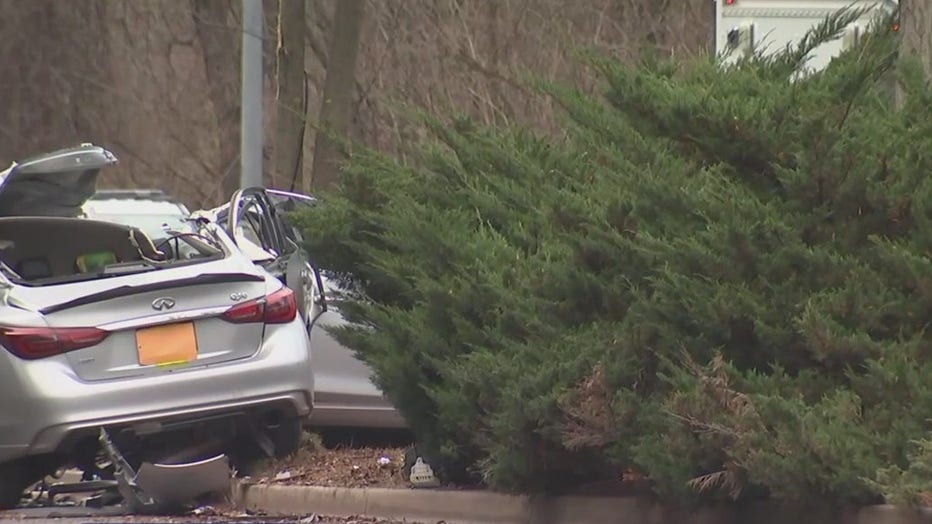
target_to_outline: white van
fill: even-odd
[[[825,43],[814,50],[806,66],[812,70],[822,69],[843,50],[855,44],[876,17],[884,16],[896,9],[899,0],[713,0],[715,4],[715,37],[717,54],[725,57],[726,63],[736,60],[742,56],[755,51],[761,51],[766,54],[782,50],[788,45],[795,46],[807,32],[837,10],[848,7],[868,9],[861,18],[848,26],[840,39]]]

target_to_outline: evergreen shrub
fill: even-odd
[[[597,53],[583,57],[605,78],[605,97],[593,97],[559,85],[540,85],[567,113],[563,135],[554,138],[519,126],[484,128],[464,118],[421,117],[433,133],[406,162],[363,148],[352,153],[339,188],[301,219],[320,265],[356,283],[362,294],[340,306],[354,324],[336,335],[374,368],[378,383],[408,420],[421,445],[450,480],[478,479],[497,490],[532,492],[560,490],[634,471],[648,478],[654,493],[668,500],[705,502],[756,497],[865,503],[907,492],[932,466],[909,466],[911,459],[931,455],[927,437],[932,410],[932,175],[932,95],[916,63],[898,59],[895,36],[881,26],[822,71],[800,75],[810,50],[838,33],[857,13],[841,11],[795,46],[771,57],[755,56],[729,66],[710,58],[681,63],[653,57],[631,67]],[[895,110],[890,93],[894,80],[903,88],[902,106]]]

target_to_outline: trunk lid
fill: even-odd
[[[93,327],[110,333],[96,345],[64,353],[65,357],[81,380],[94,381],[167,373],[246,358],[255,354],[261,346],[264,332],[264,323],[232,323],[221,317],[232,306],[265,297],[267,291],[265,277],[252,266],[235,258],[107,279],[34,288],[15,287],[10,299],[44,314],[45,322],[52,328]]]
[[[118,159],[110,152],[93,144],[82,144],[81,146],[44,154],[13,164],[0,174],[0,216],[43,216],[76,217],[80,215],[82,205],[94,194],[98,175],[102,168],[116,164]]]

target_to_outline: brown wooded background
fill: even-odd
[[[711,49],[713,12],[711,0],[309,0],[265,0],[265,93],[266,181],[269,186],[290,188],[297,163],[302,163],[296,187],[310,188],[316,133],[331,48],[337,51],[329,70],[349,67],[351,87],[336,90],[333,112],[345,106],[350,135],[380,149],[394,150],[419,132],[398,117],[397,103],[407,103],[433,110],[463,112],[485,121],[518,121],[549,127],[555,114],[546,100],[510,83],[509,78],[527,71],[588,86],[594,85],[572,54],[582,46],[594,46],[631,59],[649,42],[670,53],[690,53]],[[160,187],[197,206],[224,201],[239,179],[240,0],[0,0],[0,65],[0,160],[3,164],[39,152],[89,141],[111,148],[122,161],[104,182],[116,187]],[[336,33],[345,37],[357,23],[360,37],[355,67],[345,54],[352,41],[333,47],[334,26],[350,27]],[[338,1],[345,12],[343,22],[334,19]],[[312,125],[304,126],[305,90],[307,115]]]

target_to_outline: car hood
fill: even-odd
[[[81,206],[95,193],[98,176],[101,168],[117,164],[117,157],[107,150],[91,144],[83,144],[78,147],[42,154],[12,165],[0,174],[0,216],[43,216],[76,217],[81,215]]]

